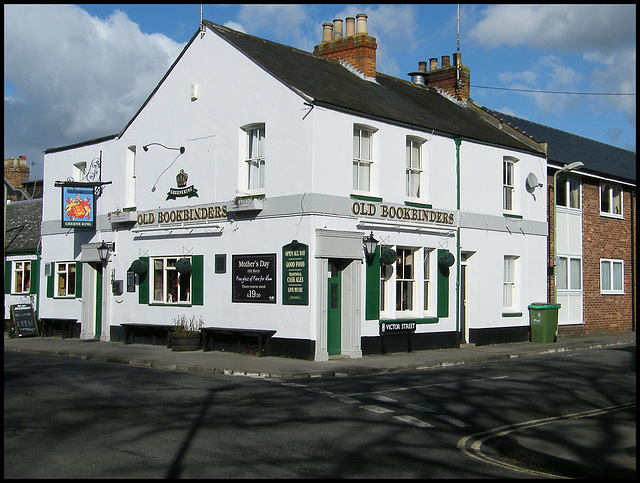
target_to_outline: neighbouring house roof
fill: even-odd
[[[18,253],[34,253],[39,247],[41,232],[42,208],[43,202],[42,197],[38,199],[14,202],[6,204],[6,217],[5,254]]]
[[[501,121],[539,142],[546,142],[548,146],[547,155],[550,164],[564,165],[579,161],[584,163],[582,170],[596,174],[611,177],[635,184],[636,180],[636,153],[546,126],[480,106],[484,110]]]

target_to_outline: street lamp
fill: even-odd
[[[577,161],[566,165],[554,173],[553,182],[553,191],[554,189],[553,198],[554,227],[553,246],[553,253],[554,295],[553,303],[557,304],[557,262],[557,187],[557,178],[558,174],[563,174],[583,167],[585,165],[581,162]]]

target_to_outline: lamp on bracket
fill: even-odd
[[[149,146],[156,145],[160,146],[168,150],[176,150],[180,151],[180,154],[184,154],[185,150],[185,146],[175,147],[168,147],[160,143],[153,142],[145,145],[143,145],[143,149],[146,153],[148,150]]]
[[[98,248],[97,246],[98,255],[100,259],[103,263],[108,259],[109,255],[109,253],[115,249],[115,243],[107,243],[104,241],[102,241],[100,246]]]
[[[371,264],[375,256],[376,251],[378,244],[378,240],[375,239],[372,231],[369,236],[363,239],[366,260],[369,265]]]

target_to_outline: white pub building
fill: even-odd
[[[129,123],[118,134],[45,151],[40,319],[78,324],[80,338],[119,341],[172,327],[180,317],[202,321],[219,342],[219,351],[248,347],[251,334],[268,334],[268,354],[322,361],[339,354],[355,358],[374,353],[452,347],[464,342],[480,344],[528,339],[530,302],[546,301],[547,212],[545,155],[483,119],[467,107],[469,72],[459,56],[432,59],[429,71],[423,61],[407,81],[375,72],[376,40],[367,33],[367,18],[362,13],[355,18],[324,24],[323,39],[313,54],[240,33],[206,20]]]

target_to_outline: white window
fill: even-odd
[[[14,261],[12,264],[12,294],[26,294],[30,292],[30,281],[31,261]]]
[[[424,299],[423,308],[424,312],[427,313],[432,310],[431,295],[431,289],[433,284],[431,278],[430,260],[431,260],[432,249],[424,248],[423,267],[423,295]]]
[[[76,263],[55,263],[55,274],[57,282],[57,288],[56,293],[57,297],[75,297],[76,279]]]
[[[129,146],[126,153],[125,194],[125,207],[136,207],[136,146]]]
[[[176,264],[180,258],[176,257],[164,257],[162,258],[152,258],[151,262],[153,269],[152,277],[153,297],[153,303],[170,304],[191,303],[191,273],[180,273],[176,268]]]
[[[254,125],[246,130],[246,156],[245,160],[246,172],[246,189],[249,191],[259,191],[264,190],[265,184],[265,125]]]
[[[515,164],[517,159],[506,155],[503,159],[503,210],[511,212],[515,210]]]
[[[516,261],[518,257],[510,256],[505,256],[504,259],[503,282],[503,310],[510,311],[514,311],[516,308],[516,280],[515,276],[516,266]]]
[[[558,260],[556,270],[556,284],[558,290],[563,290],[578,291],[582,290],[581,279],[581,259],[574,257],[558,257]]]
[[[367,192],[371,191],[372,165],[373,160],[372,153],[372,145],[373,131],[360,127],[354,127],[353,142],[353,189],[357,191],[363,191]]]
[[[85,181],[86,173],[86,162],[80,162],[74,164],[74,180],[79,182],[84,181]]]
[[[616,260],[600,259],[601,275],[601,293],[606,294],[624,294],[624,265],[623,260]]]
[[[600,188],[600,210],[601,214],[612,215],[618,217],[622,217],[623,212],[622,209],[622,189],[618,186],[614,186],[606,184],[602,184]]]
[[[411,198],[422,198],[422,176],[423,172],[422,147],[425,141],[418,139],[408,137],[406,141],[406,195]]]
[[[414,309],[415,276],[414,263],[414,250],[406,248],[397,248],[396,273],[396,312],[408,312]]]
[[[556,199],[556,205],[576,209],[580,209],[581,205],[581,183],[579,179],[573,178],[568,178],[565,176],[557,176]]]

